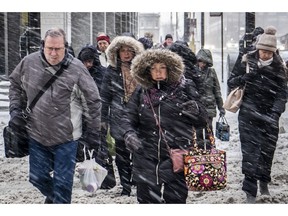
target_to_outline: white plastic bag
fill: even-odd
[[[95,192],[100,188],[103,181],[107,175],[108,171],[96,162],[94,158],[92,158],[93,152],[95,150],[90,151],[88,150],[89,155],[90,159],[87,159],[85,153],[85,158],[83,162],[79,164],[78,171],[80,176],[80,180],[82,187],[82,189],[91,193]]]

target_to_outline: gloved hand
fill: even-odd
[[[254,78],[255,80],[256,73],[252,72],[254,73],[251,72],[250,73],[246,73],[242,76],[241,80],[242,78],[242,81],[247,82],[253,82]]]
[[[224,108],[222,108],[224,107],[220,108],[219,113],[220,111],[219,115],[220,113],[220,117],[225,116],[226,112]]]
[[[99,149],[101,144],[101,133],[99,132],[85,132],[83,136],[79,139],[79,143],[80,142],[84,145],[90,150],[94,149],[95,152],[98,152]]]
[[[199,115],[199,108],[197,102],[193,100],[189,100],[189,101],[183,103],[178,106],[182,109],[182,113],[184,114],[193,115]]]
[[[25,119],[20,111],[14,111],[10,113],[11,118],[9,122],[9,125],[14,131],[19,133],[26,132],[26,119]]]
[[[134,152],[141,150],[143,147],[143,146],[136,133],[131,131],[129,132],[127,132],[124,137],[125,143],[128,150],[133,153]]]

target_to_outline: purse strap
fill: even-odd
[[[153,113],[154,118],[156,122],[156,124],[159,128],[161,134],[164,140],[168,150],[170,153],[170,149],[171,149],[169,145],[168,146],[168,142],[163,131],[158,118],[157,119],[157,114],[156,114],[149,95],[147,92],[146,95],[148,99],[149,103],[151,107],[151,109]],[[196,131],[194,127],[192,129],[193,138],[192,141],[193,142],[193,146],[196,147],[198,146],[196,140]]]
[[[44,86],[38,93],[30,104],[30,105],[26,107],[26,108],[22,113],[23,117],[26,118],[27,118],[30,113],[31,113],[32,109],[38,101],[40,98],[45,92],[59,76],[63,73],[65,67],[66,68],[68,67],[63,65],[62,65],[60,69],[52,76]]]

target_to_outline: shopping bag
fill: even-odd
[[[229,141],[230,135],[230,127],[225,117],[226,116],[220,116],[217,122],[216,123],[216,132],[215,130],[216,137],[222,141]]]
[[[107,170],[100,165],[94,160],[96,159],[92,157],[93,153],[94,150],[90,151],[91,150],[87,150],[89,154],[90,159],[87,159],[84,153],[85,159],[83,162],[79,164],[78,170],[80,178],[80,182],[83,190],[87,191],[91,193],[94,193],[100,188],[103,181],[107,175]]]
[[[211,145],[211,149],[202,149],[198,147],[197,143],[195,144],[193,149],[188,153],[184,155],[184,174],[186,183],[189,191],[209,191],[220,190],[225,188],[227,184],[227,177],[226,156],[226,152],[223,150],[216,149],[215,140],[211,131],[208,126],[209,137]]]

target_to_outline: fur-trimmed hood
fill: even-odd
[[[180,80],[184,72],[184,64],[182,58],[177,54],[167,49],[149,49],[137,56],[132,60],[131,70],[131,74],[142,87],[146,89],[150,88],[154,85],[151,78],[150,69],[154,63],[163,63],[167,66],[168,76],[167,81],[168,85],[176,82]]]
[[[142,43],[131,37],[127,36],[118,36],[114,38],[111,43],[108,47],[106,51],[106,53],[108,60],[109,64],[113,67],[116,67],[117,63],[117,54],[120,48],[124,45],[131,47],[135,52],[135,54],[136,56],[142,52],[143,50],[144,52],[144,48],[142,44]]]

